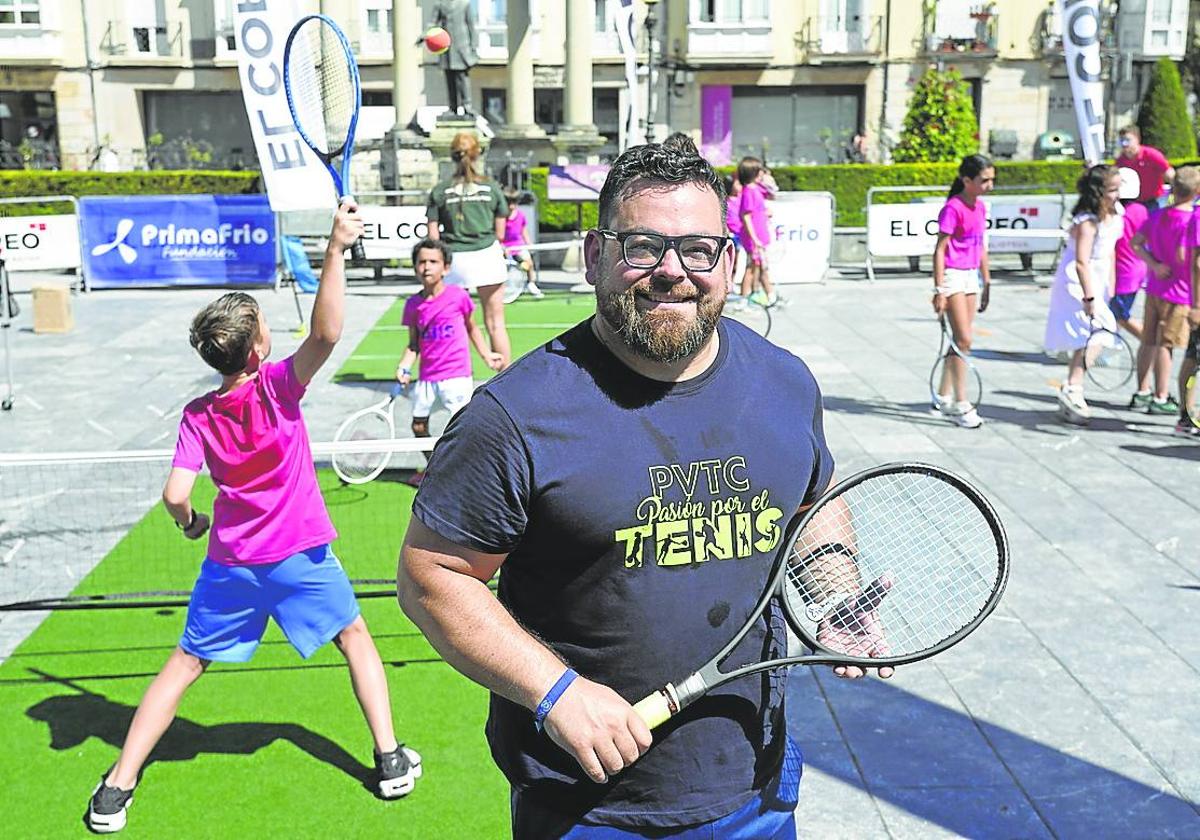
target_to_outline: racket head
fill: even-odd
[[[957,401],[954,379],[948,368],[951,358],[955,359],[967,369],[964,399],[977,409],[982,402],[983,392],[982,379],[977,368],[968,355],[963,353],[954,342],[952,332],[946,319],[943,315],[940,319],[942,333],[938,354],[930,373],[929,384],[931,404],[933,409],[940,409],[946,402],[945,397],[949,396],[952,403]]]
[[[1084,367],[1089,380],[1099,388],[1110,391],[1125,387],[1133,377],[1136,367],[1135,354],[1132,348],[1119,333],[1103,328],[1094,328],[1089,336],[1084,353]]]
[[[829,492],[809,511],[790,534],[775,573],[786,618],[803,643],[815,652],[808,662],[825,661],[874,667],[911,663],[944,651],[970,634],[995,609],[1007,583],[1010,550],[1002,524],[988,500],[965,480],[941,468],[921,463],[886,464],[852,476]]]
[[[343,452],[334,451],[331,458],[333,469],[340,479],[348,484],[363,484],[374,480],[387,468],[391,452],[383,448],[371,449],[370,443],[387,441],[394,438],[394,421],[390,409],[391,397],[383,403],[355,412],[340,425],[335,435],[335,442],[346,442],[360,444],[359,448]]]
[[[330,169],[339,198],[345,197],[354,137],[361,105],[361,94],[358,70],[349,41],[339,26],[327,15],[308,15],[300,19],[290,31],[285,45],[283,67],[285,94],[293,121],[302,139]],[[330,162],[340,154],[342,158],[340,171],[334,169]]]
[[[503,292],[503,301],[506,305],[517,300],[523,292],[526,285],[526,275],[515,262],[510,261],[507,267],[505,284]]]
[[[772,317],[769,308],[737,295],[731,295],[727,297],[722,315],[743,324],[765,339],[769,334],[772,326]]]

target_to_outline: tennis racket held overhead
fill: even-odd
[[[303,17],[293,26],[286,41],[283,60],[285,93],[294,124],[303,141],[325,165],[331,177],[339,205],[355,202],[349,190],[351,164],[358,118],[361,108],[361,92],[358,68],[348,38],[338,25],[328,16],[316,14]],[[351,258],[356,264],[365,261],[365,251],[361,239],[351,245]],[[339,159],[339,166],[334,166],[334,159]]]
[[[1008,579],[1009,545],[1002,525],[989,501],[965,480],[940,468],[917,462],[878,466],[841,482],[788,525],[767,585],[744,625],[709,662],[681,681],[666,684],[633,706],[652,730],[714,688],[757,672],[795,665],[848,665],[870,668],[908,664],[945,651],[974,631],[998,604]],[[803,648],[725,671],[720,667],[774,603]]]

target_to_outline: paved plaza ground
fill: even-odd
[[[1200,443],[1171,436],[1173,420],[1126,412],[1127,394],[1088,394],[1096,417],[1086,430],[1056,420],[1054,388],[1065,368],[1040,353],[1048,291],[1045,275],[998,278],[990,310],[981,318],[975,353],[984,381],[983,428],[964,431],[928,414],[927,380],[940,333],[929,306],[929,278],[885,273],[874,285],[851,269],[824,284],[786,286],[789,306],[777,312],[771,339],[807,360],[823,389],[827,435],[841,476],[880,462],[915,459],[949,467],[976,483],[999,509],[1011,542],[1013,567],[1006,597],[992,618],[971,638],[941,658],[902,669],[889,681],[839,682],[825,669],[796,669],[790,682],[789,717],[807,762],[798,813],[801,837],[975,837],[1200,838],[1200,448]],[[15,409],[0,416],[0,449],[6,452],[169,448],[182,404],[216,381],[186,344],[189,318],[214,292],[190,291],[96,292],[72,298],[76,328],[66,336],[32,334],[29,299],[10,339],[17,388]],[[350,295],[345,339],[305,401],[312,438],[328,441],[345,413],[370,403],[382,385],[332,383],[330,377],[400,290],[397,286],[356,286]],[[291,290],[259,293],[275,333],[276,358],[296,347],[296,309]],[[0,656],[7,655],[38,617],[6,614],[0,621]],[[762,380],[754,399],[773,400],[773,384]]]

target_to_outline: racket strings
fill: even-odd
[[[383,467],[390,455],[390,450],[382,446],[378,449],[347,452],[335,452],[333,458],[335,469],[341,477],[352,483],[365,482],[375,477]],[[355,442],[388,441],[393,438],[393,428],[383,411],[375,410],[363,414],[355,419],[352,424],[339,435],[339,440]]]
[[[794,539],[784,593],[789,612],[810,637],[831,652],[849,656],[910,657],[931,651],[967,627],[984,611],[1000,579],[1000,547],[987,515],[966,495],[942,478],[919,471],[874,475],[826,503]]]
[[[350,57],[346,47],[333,28],[315,17],[301,26],[294,36],[286,68],[297,125],[318,151],[330,157],[339,153],[345,146],[357,100]]]
[[[1095,330],[1089,337],[1085,350],[1084,358],[1085,368],[1090,379],[1099,386],[1107,390],[1112,390],[1122,387],[1133,377],[1135,362],[1133,350],[1119,334],[1106,330]]]

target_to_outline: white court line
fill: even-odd
[[[2,559],[0,559],[0,565],[8,565],[14,557],[18,551],[22,548],[26,541],[24,538],[19,538],[10,550],[5,553]]]
[[[166,417],[166,412],[162,410],[151,404],[147,404],[146,408],[160,418]]]
[[[44,407],[40,404],[33,398],[27,394],[22,394],[21,396],[32,405],[35,409],[40,411],[44,411]]]
[[[85,422],[93,428],[111,437],[115,437],[114,433],[93,420],[89,419]]]

